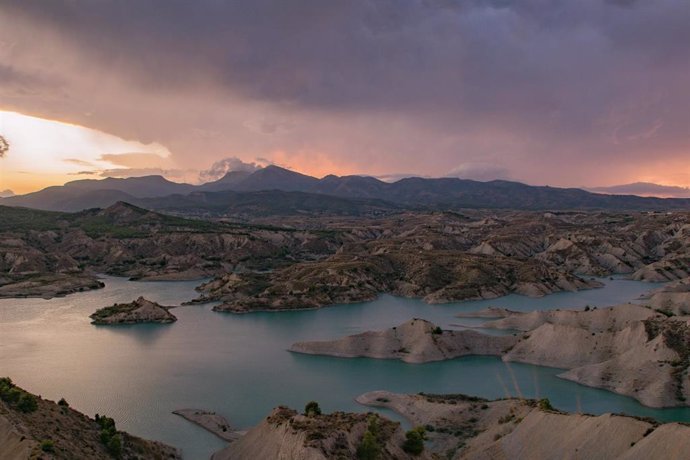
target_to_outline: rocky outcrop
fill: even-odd
[[[686,315],[690,314],[690,278],[683,279],[669,284],[659,289],[653,291],[641,298],[645,304],[657,310],[668,314],[681,315]]]
[[[18,279],[15,277],[4,277],[0,276],[0,298],[14,298],[35,297],[47,299],[55,297],[62,297],[70,294],[103,288],[105,285],[94,276],[79,274],[44,274],[46,275],[26,276]]]
[[[414,319],[395,327],[379,332],[367,332],[333,341],[309,342],[299,342],[292,345],[289,351],[310,354],[317,354],[341,357],[367,357],[381,359],[398,359],[410,363],[419,363],[443,360],[469,355],[492,355],[499,356],[514,345],[518,339],[512,336],[491,336],[472,331],[456,331],[442,330],[426,320]]]
[[[124,304],[116,304],[98,310],[89,317],[93,319],[92,324],[101,325],[129,324],[146,323],[172,323],[178,319],[168,311],[171,307],[164,307],[154,302],[149,301],[142,297],[130,303]]]
[[[173,411],[173,414],[178,415],[210,432],[224,440],[232,442],[240,438],[245,432],[232,429],[230,423],[222,416],[214,412],[195,409],[181,409]]]
[[[460,395],[406,395],[377,391],[362,395],[356,399],[361,404],[391,409],[417,425],[427,426],[428,448],[431,454],[454,459],[541,459],[548,460],[573,459],[660,459],[679,460],[685,458],[690,447],[690,427],[676,423],[660,424],[631,417],[607,414],[598,416],[562,413],[551,408],[547,401],[509,399],[494,401]]]
[[[322,460],[340,458],[357,458],[356,453],[373,416],[377,429],[377,442],[381,447],[380,460],[395,460],[427,459],[427,455],[413,456],[404,452],[401,447],[404,441],[404,436],[399,424],[375,415],[337,412],[330,414],[305,416],[285,407],[279,407],[258,425],[248,431],[246,435],[212,456],[212,460],[243,460],[266,459],[301,460]]]
[[[103,429],[96,420],[70,408],[64,400],[58,404],[35,395],[31,395],[15,386],[7,379],[0,380],[0,409],[0,458],[9,460],[42,459],[69,459],[100,460],[108,458],[120,458],[124,460],[145,459],[181,459],[181,454],[177,449],[159,442],[146,440],[115,429],[113,424],[111,436],[118,438],[119,447],[105,444],[101,434]],[[8,401],[2,389],[10,387],[35,400],[35,406],[27,408]]]

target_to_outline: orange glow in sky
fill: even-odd
[[[156,154],[163,158],[169,156],[168,149],[158,144],[145,144],[135,141],[129,141],[97,130],[58,121],[44,119],[7,111],[0,111],[0,132],[10,143],[9,152],[0,161],[0,190],[10,189],[17,193],[25,193],[52,185],[58,185],[68,181],[93,176],[79,174],[80,172],[115,168],[112,162],[103,160],[101,155],[131,153],[135,152],[140,153]]]

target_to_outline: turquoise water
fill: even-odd
[[[171,325],[142,325],[111,327],[91,326],[88,315],[98,308],[117,302],[128,302],[141,295],[165,305],[176,305],[197,295],[193,289],[198,282],[130,282],[120,278],[104,277],[106,289],[55,299],[0,299],[0,375],[9,375],[21,386],[52,400],[64,397],[73,407],[88,414],[106,414],[115,418],[120,428],[147,438],[157,439],[182,448],[187,459],[204,459],[225,445],[220,439],[170,413],[178,408],[197,408],[214,410],[228,418],[236,427],[247,428],[261,420],[273,407],[282,404],[300,408],[311,399],[317,400],[325,410],[367,410],[354,402],[352,398],[366,391],[382,389],[399,392],[465,393],[491,398],[507,396],[548,397],[559,409],[592,413],[615,412],[651,416],[661,420],[690,420],[690,409],[648,409],[629,398],[558,379],[559,369],[512,363],[506,364],[496,358],[470,357],[443,362],[413,365],[395,361],[344,359],[293,354],[285,350],[295,341],[335,338],[367,330],[388,328],[416,316],[446,326],[479,322],[454,317],[457,313],[495,306],[524,310],[604,306],[631,301],[656,285],[618,279],[606,281],[605,288],[575,293],[561,293],[537,299],[513,295],[493,300],[430,306],[418,300],[383,296],[372,302],[307,311],[237,315],[211,312],[211,305],[182,306],[173,311],[179,320]]]

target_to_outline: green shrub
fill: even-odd
[[[54,442],[51,440],[43,440],[40,445],[41,450],[44,452],[50,453],[54,452]]]
[[[65,407],[69,407],[69,403],[63,398],[61,398],[58,402],[57,404],[60,406]]]
[[[407,432],[406,433],[406,439],[402,447],[405,452],[415,455],[419,455],[423,452],[424,448],[425,431],[424,427],[417,427]]]
[[[375,435],[371,431],[367,430],[364,434],[361,442],[356,451],[357,459],[362,460],[376,460],[380,458],[381,451],[381,447]]]
[[[106,446],[109,453],[115,457],[119,457],[122,453],[122,440],[120,434],[115,434],[117,435],[112,436],[108,442]]]
[[[100,442],[105,446],[109,453],[118,458],[122,452],[122,438],[117,432],[114,419],[106,416],[100,416],[96,413],[95,420],[101,429],[99,435]]]
[[[29,413],[35,411],[38,407],[38,403],[36,397],[25,391],[19,388],[12,382],[10,378],[6,377],[4,378],[0,378],[0,399],[15,407],[18,410],[25,413]]]
[[[34,412],[38,407],[38,403],[36,397],[28,393],[24,392],[19,398],[17,402],[17,407],[21,412],[28,413]]]
[[[319,405],[316,401],[311,401],[305,405],[304,415],[311,417],[317,415],[321,415],[322,412]]]
[[[10,388],[7,394],[6,398],[3,399],[10,404],[14,404],[18,402],[21,397],[23,393],[23,391],[16,387],[12,387],[14,388]]]
[[[381,434],[379,423],[379,419],[377,414],[371,414],[368,418],[368,423],[367,430],[363,436],[360,444],[357,449],[356,453],[358,460],[375,460],[380,458],[382,450],[381,442],[380,438]]]
[[[443,332],[442,328],[437,326],[432,330],[432,334],[437,335],[439,335],[443,333]]]
[[[554,408],[551,404],[549,399],[547,398],[543,398],[538,401],[538,405],[539,409],[546,411],[552,411],[555,409]]]

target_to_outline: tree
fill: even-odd
[[[115,434],[117,435],[112,436],[108,442],[106,446],[108,451],[115,457],[120,457],[122,450],[122,440],[120,434]]]
[[[381,447],[374,433],[369,430],[367,430],[364,435],[360,444],[357,449],[356,455],[359,460],[377,460],[380,456],[381,451]]]
[[[321,415],[322,412],[319,405],[316,401],[310,401],[310,402],[306,404],[304,412],[305,415],[311,417],[317,415]]]
[[[38,404],[36,398],[32,395],[28,393],[24,392],[19,398],[17,403],[17,407],[21,412],[28,413],[33,412],[38,409]]]
[[[367,428],[357,449],[356,453],[359,460],[374,460],[379,459],[382,451],[381,440],[381,431],[379,425],[379,420],[378,415],[373,413],[369,415]]]
[[[402,447],[405,452],[415,455],[418,455],[422,453],[424,448],[424,438],[425,431],[424,427],[416,427],[406,433],[406,439]]]
[[[538,401],[538,408],[544,411],[553,411],[554,409],[550,402],[551,401],[547,398],[543,398]]]

